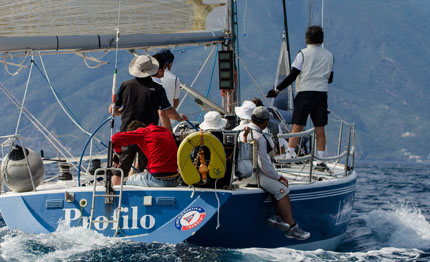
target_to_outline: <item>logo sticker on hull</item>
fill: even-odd
[[[182,231],[192,229],[198,226],[204,219],[206,215],[206,212],[204,208],[200,207],[191,207],[183,211],[177,216],[175,220],[175,224],[176,228]]]

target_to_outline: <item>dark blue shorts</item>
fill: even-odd
[[[328,121],[327,100],[327,92],[309,91],[304,91],[297,94],[294,100],[294,109],[293,113],[292,122],[294,124],[305,126],[309,115],[311,116],[311,119],[315,127],[321,127],[327,125]]]

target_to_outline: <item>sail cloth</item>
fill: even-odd
[[[120,14],[119,26],[121,38],[119,42],[120,48],[140,48],[157,45],[191,44],[222,41],[227,36],[228,16],[228,4],[226,0],[121,0],[119,6],[119,1],[103,0],[86,1],[82,0],[25,0],[18,0],[14,1],[1,1],[0,16],[0,51],[41,50],[109,49],[115,47],[115,34],[118,27],[118,14]]]

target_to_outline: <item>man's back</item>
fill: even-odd
[[[296,88],[297,92],[308,91],[313,91],[328,92],[328,80],[333,69],[334,60],[333,59],[333,55],[327,50],[319,45],[308,45],[308,47],[300,51],[302,52],[298,56],[299,58],[301,54],[303,59],[302,63],[301,68],[297,68],[301,71],[297,78],[296,83]]]
[[[139,128],[133,131],[116,133],[112,137],[112,141],[114,145],[115,151],[121,151],[119,147],[126,146],[132,144],[137,144],[142,151],[147,156],[148,160],[147,168],[150,173],[158,173],[177,172],[177,147],[174,139],[169,130],[163,127],[155,125],[150,125],[145,128]]]
[[[120,87],[117,99],[116,106],[123,106],[121,131],[125,131],[127,126],[131,121],[136,120],[140,121],[148,125],[152,123],[154,124],[158,124],[158,108],[162,109],[170,107],[170,105],[167,100],[162,86],[152,81],[151,77],[147,77],[145,78],[134,78],[122,83]]]

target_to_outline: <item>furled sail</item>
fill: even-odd
[[[120,28],[119,48],[141,48],[160,45],[180,45],[219,42],[228,37],[228,5],[227,0],[130,0],[107,1],[97,0],[90,1],[75,0],[18,0],[14,1],[2,1],[0,11],[0,51],[41,50],[109,49],[115,47],[116,28]]]

